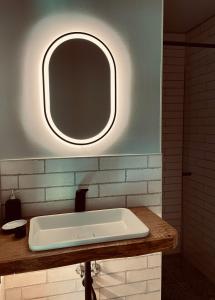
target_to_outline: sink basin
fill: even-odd
[[[115,209],[110,209],[73,213],[59,214],[35,217],[30,220],[29,247],[32,251],[37,251],[55,249],[73,246],[120,240],[143,237],[147,236],[149,233],[148,227],[141,221],[129,209],[123,208],[117,208]]]

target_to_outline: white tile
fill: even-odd
[[[19,180],[19,187],[22,188],[27,188],[44,187],[61,186],[65,186],[74,185],[74,173],[58,173],[56,174],[51,174],[31,175],[20,175]]]
[[[101,272],[104,273],[110,273],[121,272],[131,270],[136,270],[143,269],[147,268],[147,256],[140,256],[136,257],[124,258],[121,259],[107,260],[99,262],[99,263],[101,266]]]
[[[1,162],[1,174],[4,175],[23,174],[43,173],[44,173],[44,161],[42,160],[26,160],[16,161],[10,160],[12,161],[7,161]]]
[[[161,289],[161,279],[151,279],[153,280],[148,280],[147,283],[147,292],[151,292],[160,291]]]
[[[5,291],[5,300],[22,300],[21,288],[13,288],[15,289],[10,289]]]
[[[109,300],[126,300],[126,297],[120,297],[114,298],[116,297],[112,298],[109,298]]]
[[[103,183],[120,182],[124,182],[125,180],[125,170],[113,170],[109,171],[105,171],[87,172],[77,172],[75,176],[75,179],[76,185],[83,184],[90,184]]]
[[[68,281],[63,281],[59,282],[51,283],[36,285],[25,287],[22,288],[22,295],[24,300],[35,298],[35,294],[38,297],[45,297],[50,296],[59,295],[67,293],[71,293],[71,292],[75,291],[76,287],[75,280],[66,280]]]
[[[40,202],[43,202],[45,199],[45,190],[43,189],[26,189],[22,190],[14,190],[16,197],[20,199],[22,203]],[[2,191],[1,194],[2,203],[6,203],[5,202],[9,197],[11,192],[9,191]]]
[[[161,277],[161,269],[160,267],[156,267],[156,268],[140,270],[128,271],[127,274],[127,282],[129,283],[141,281],[152,279],[157,279]]]
[[[162,265],[161,264],[162,259],[161,254],[156,254],[158,255],[148,256],[148,268],[158,267]]]
[[[83,277],[82,279],[79,275],[79,278],[76,279],[76,291],[84,291],[84,287],[82,283],[83,283]]]
[[[126,300],[126,297],[120,297],[114,298],[116,297],[112,298],[109,298],[109,300]]]
[[[48,300],[85,300],[85,296],[84,291],[79,291],[81,292],[66,293],[66,294],[54,296],[48,297]]]
[[[89,210],[103,209],[114,208],[126,207],[126,197],[124,196],[114,196],[116,197],[111,197],[95,198],[87,199],[86,202],[86,209]]]
[[[83,171],[98,170],[98,159],[96,158],[70,158],[66,159],[52,159],[46,160],[46,170],[47,174],[49,171],[50,173],[55,172],[64,172],[79,171]]]
[[[62,201],[64,200],[60,201],[55,201],[36,203],[24,203],[22,206],[22,213],[23,217],[30,217],[55,213],[63,213],[70,212],[74,211],[74,207],[75,205],[74,200],[70,200]]]
[[[1,176],[1,189],[14,189],[18,188],[18,176]]]
[[[149,181],[148,184],[148,192],[151,193],[158,193],[162,191],[162,182],[160,181]]]
[[[161,205],[161,200],[162,196],[161,193],[156,193],[158,194],[153,194],[137,195],[127,196],[127,206],[129,207],[144,206],[148,206]]]
[[[99,288],[103,287],[119,285],[124,284],[125,282],[126,277],[125,276],[125,272],[120,272],[122,273],[116,273],[100,275],[100,274],[94,278],[94,284],[95,288]]]
[[[136,168],[146,168],[147,166],[147,156],[143,156],[139,155],[141,156],[128,156],[110,157],[104,157],[100,158],[100,168],[101,170],[110,169],[117,169]]]
[[[149,209],[156,214],[161,217],[162,217],[162,206],[161,205],[159,206],[148,206]]]
[[[96,185],[91,185],[89,186],[80,186],[62,187],[56,187],[46,188],[46,199],[47,201],[58,200],[75,199],[76,191],[80,188],[88,188],[88,191],[86,195],[86,198],[94,197],[98,197],[98,186]]]
[[[161,292],[157,292],[153,293],[145,294],[140,294],[129,296],[126,297],[126,300],[161,300]]]
[[[147,257],[152,256],[156,256],[162,253],[160,252],[153,252],[155,253],[151,253],[147,255]]]
[[[155,168],[151,169],[141,169],[131,170],[127,170],[127,174],[126,181],[135,181],[152,180],[160,180],[162,175],[161,172],[161,168]]]
[[[109,300],[126,300],[126,297],[120,297],[114,298],[116,297],[112,298],[109,298]]]
[[[124,183],[106,184],[101,184],[100,187],[100,196],[105,196],[120,195],[139,194],[146,193],[147,191],[147,183],[145,182],[127,182],[129,183]]]
[[[47,278],[48,282],[52,282],[63,281],[72,279],[76,279],[80,278],[80,275],[76,273],[76,269],[78,265],[69,265],[71,266],[67,266],[58,268],[48,269],[47,272]]]
[[[17,195],[19,199],[20,198],[23,203],[38,202],[43,202],[45,199],[45,191],[46,190],[38,188],[40,189],[32,189],[18,190],[18,191]]]
[[[70,186],[68,187],[54,187],[46,188],[46,199],[47,201],[58,200],[62,200],[73,199],[75,198],[76,188],[75,186]]]
[[[34,272],[31,272],[19,274],[9,275],[4,277],[4,282],[6,290],[7,289],[18,287],[20,287],[37,284],[44,283],[46,282],[46,271],[38,271]]]
[[[80,278],[78,279],[76,279],[76,291],[79,292],[84,292],[84,287],[82,283],[83,282],[83,278],[78,277]],[[93,282],[94,288],[94,290],[97,296],[97,299],[99,299],[99,288],[95,288],[95,284]],[[95,277],[93,280],[95,281]],[[82,299],[85,300],[85,299],[86,298]]]
[[[151,168],[157,168],[162,167],[162,155],[152,155],[148,157],[148,167]]]
[[[140,293],[145,293],[146,291],[146,282],[140,282],[136,283],[122,285],[114,286],[102,288],[100,290],[100,298],[101,300],[106,299],[110,299],[120,297],[137,294]]]
[[[0,298],[1,300],[5,300],[5,295],[4,282],[4,278],[2,275],[0,278],[1,283],[0,281]]]

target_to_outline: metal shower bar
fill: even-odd
[[[163,45],[166,46],[178,46],[187,47],[204,48],[214,48],[215,50],[215,44],[205,43],[198,43],[188,42],[172,41],[163,41]]]

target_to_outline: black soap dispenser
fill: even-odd
[[[6,201],[5,206],[5,222],[9,222],[15,220],[21,219],[21,201],[18,199],[16,197],[13,190],[12,190],[9,199]]]

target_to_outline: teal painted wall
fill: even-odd
[[[1,143],[0,152],[0,159],[23,158],[59,157],[70,156],[112,155],[160,153],[160,136],[161,132],[160,117],[160,102],[161,92],[160,88],[161,76],[161,62],[162,50],[161,46],[162,36],[162,0],[72,0],[29,0],[15,1],[9,0],[0,2],[0,35],[1,39],[0,52],[0,136]],[[58,19],[62,23],[64,13],[67,19],[71,14],[71,20],[79,15],[83,17],[90,18],[103,22],[122,39],[126,49],[128,57],[130,57],[130,64],[127,69],[130,75],[130,87],[129,94],[125,95],[128,99],[123,105],[123,91],[120,97],[121,108],[129,103],[129,110],[125,127],[118,137],[111,138],[103,145],[97,144],[90,148],[83,147],[78,149],[66,145],[58,144],[58,140],[54,138],[49,142],[47,138],[42,136],[38,128],[42,128],[41,122],[34,113],[34,103],[41,101],[41,95],[36,91],[38,90],[30,76],[35,72],[35,60],[32,65],[26,63],[26,47],[29,37],[43,20],[48,20],[54,16],[55,24],[50,30],[53,34],[59,28]],[[23,68],[27,69],[29,76],[23,76]],[[23,103],[29,105],[27,110],[23,107]],[[121,112],[121,124],[123,124],[123,112]],[[39,45],[39,40],[34,40],[35,45]],[[68,27],[68,31],[72,32],[74,28]],[[126,64],[123,71],[126,76]],[[117,70],[118,76],[123,72]],[[125,91],[128,86],[125,81]],[[36,68],[40,67],[39,60]],[[121,91],[124,83],[121,82]],[[118,48],[115,43],[114,48]],[[102,31],[100,37],[102,40]],[[27,93],[22,91],[26,89]],[[48,129],[44,128],[44,132]]]

